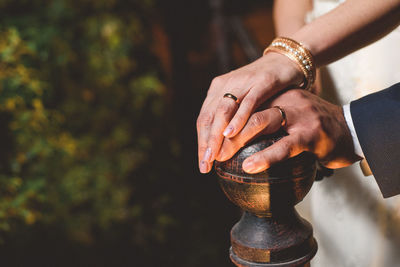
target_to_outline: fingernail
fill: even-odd
[[[249,160],[245,160],[243,163],[242,168],[243,168],[245,172],[255,172],[256,168],[256,166],[254,160],[250,159]]]
[[[207,162],[203,161],[202,161],[200,163],[200,172],[202,173],[206,173],[208,169]]]
[[[224,130],[223,134],[226,138],[227,137],[232,133],[234,129],[233,126],[229,126]]]
[[[210,162],[211,158],[211,148],[207,148],[202,160],[202,161],[209,162]]]

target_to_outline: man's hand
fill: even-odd
[[[258,173],[270,167],[271,165],[299,154],[304,151],[308,151],[314,153],[318,158],[322,164],[329,168],[340,168],[350,165],[360,159],[354,152],[353,142],[343,114],[342,108],[325,101],[313,94],[303,90],[290,90],[277,97],[268,104],[269,108],[252,114],[249,120],[240,133],[233,138],[225,138],[219,154],[216,159],[220,161],[224,161],[230,158],[242,147],[249,141],[257,136],[276,132],[281,126],[282,117],[279,109],[272,107],[279,106],[285,111],[287,118],[287,123],[284,128],[289,135],[280,140],[266,149],[255,154],[246,159],[243,163],[243,169],[249,173]]]
[[[199,169],[203,173],[209,172],[216,157],[219,153],[224,136],[232,138],[241,131],[251,114],[263,103],[268,99],[285,88],[292,85],[300,85],[303,81],[303,74],[296,64],[285,56],[280,54],[271,52],[250,64],[214,79],[211,84],[206,98],[201,109],[197,122]],[[223,97],[225,93],[230,93],[238,98],[240,106],[233,99]]]

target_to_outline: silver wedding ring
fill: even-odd
[[[225,93],[227,94],[224,94],[223,98],[230,98],[234,100],[239,106],[240,102],[240,101],[237,97],[230,93]]]
[[[282,118],[281,123],[281,127],[284,127],[287,123],[287,117],[285,112],[283,108],[279,106],[275,106],[272,108],[276,108],[278,109],[280,113]]]

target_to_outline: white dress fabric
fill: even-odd
[[[310,193],[298,208],[301,214],[312,223],[319,248],[317,254],[311,263],[311,267],[400,267],[400,195],[384,200],[373,176],[364,177],[358,163],[352,166],[335,171],[334,175],[314,184]],[[388,87],[400,81],[400,28],[397,28],[384,38],[332,64],[321,70],[323,97],[337,104],[342,105],[368,94]],[[314,8],[310,15],[310,19],[315,19],[336,7],[344,1],[336,0],[314,0]]]

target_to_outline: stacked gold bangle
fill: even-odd
[[[283,37],[280,37],[273,40],[271,44],[265,49],[263,55],[271,51],[276,52],[282,54],[286,56],[297,64],[302,71],[304,75],[304,82],[299,87],[303,89],[309,90],[313,84],[315,80],[316,73],[315,64],[311,52],[301,44],[291,39]]]

